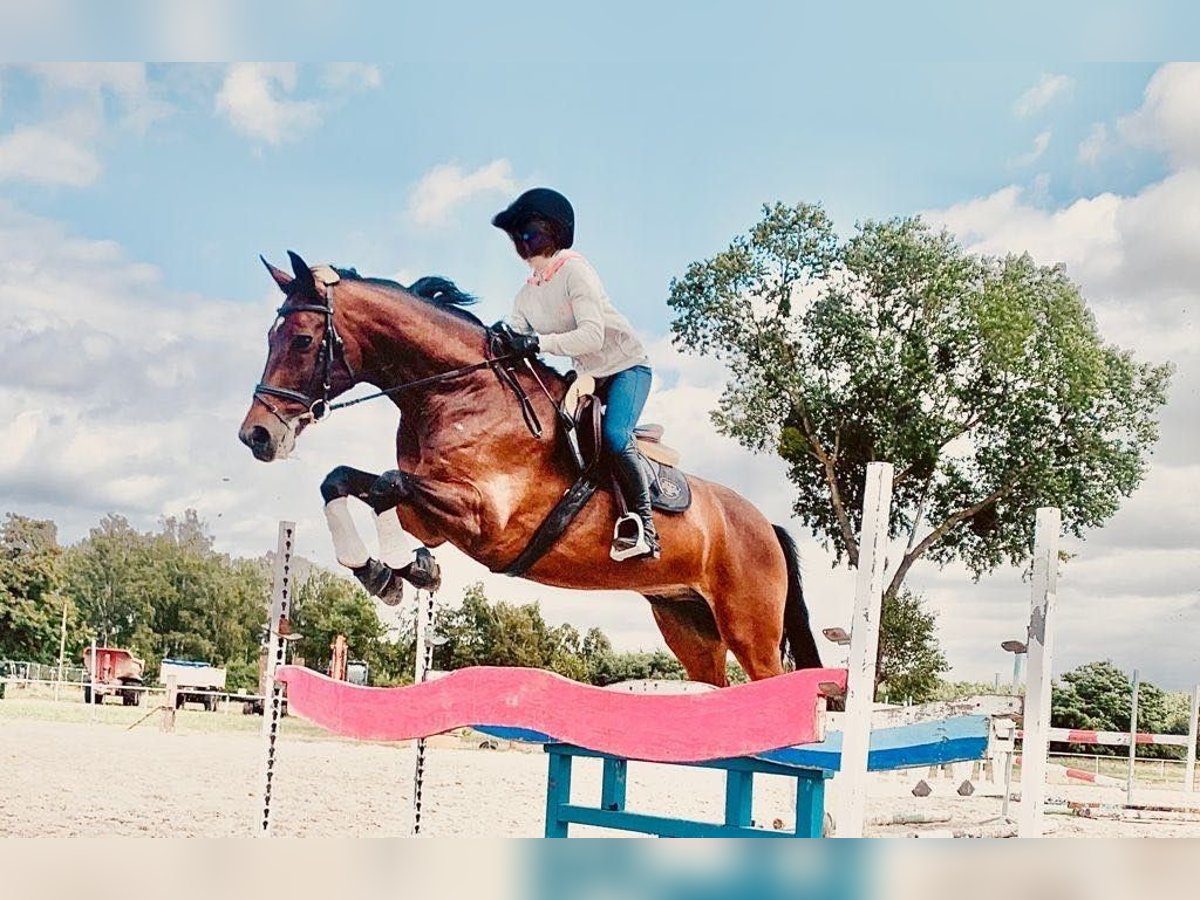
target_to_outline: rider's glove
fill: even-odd
[[[526,333],[515,330],[507,321],[501,320],[491,327],[500,337],[502,341],[512,353],[519,355],[534,356],[540,352],[540,342],[537,334]]]

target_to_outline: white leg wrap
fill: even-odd
[[[336,557],[339,563],[350,568],[357,568],[365,564],[369,557],[367,548],[359,535],[351,517],[348,506],[349,497],[340,497],[325,503],[325,516],[332,536]]]
[[[411,561],[413,553],[412,543],[400,523],[394,507],[376,516],[376,525],[379,542],[381,561],[393,569],[398,568]]]

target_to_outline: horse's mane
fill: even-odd
[[[462,290],[451,280],[438,276],[425,276],[406,286],[393,280],[383,278],[362,276],[354,268],[344,269],[335,267],[335,271],[343,278],[407,293],[465,320],[482,327],[484,323],[466,308],[477,303],[478,298]]]
[[[390,279],[362,276],[353,268],[346,269],[333,267],[340,277],[365,283],[413,296],[461,319],[482,327],[486,327],[482,321],[466,308],[480,302],[477,297],[462,290],[452,280],[439,276],[423,276],[407,286]],[[563,373],[536,358],[533,363],[542,374],[561,381]]]

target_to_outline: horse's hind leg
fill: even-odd
[[[726,667],[727,647],[718,632],[713,614],[706,601],[696,593],[682,598],[670,598],[647,595],[655,621],[668,646],[684,667],[690,680],[707,683],[722,687],[728,684]]]

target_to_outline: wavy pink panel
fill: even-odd
[[[807,669],[744,685],[690,695],[628,694],[584,685],[538,669],[482,667],[464,669],[420,685],[392,688],[361,687],[337,681],[308,669],[284,665],[276,676],[286,683],[289,709],[333,732],[363,740],[399,741],[438,734],[463,726],[480,725],[526,728],[549,734],[560,741],[626,758],[664,762],[690,762],[746,755],[824,739],[819,685],[835,684],[843,691],[847,682],[845,669]]]

